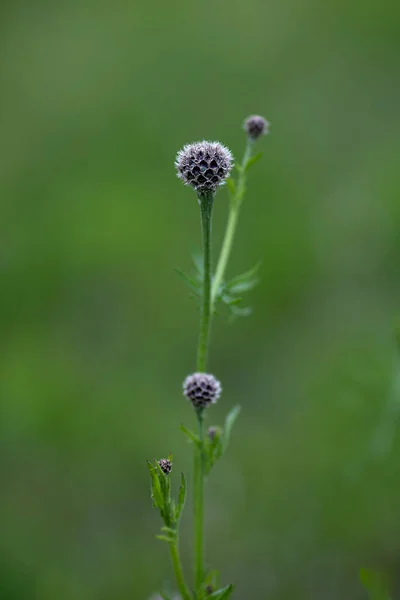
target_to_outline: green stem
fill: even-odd
[[[201,313],[200,329],[199,336],[197,358],[197,370],[200,372],[205,372],[207,363],[208,348],[210,332],[211,318],[211,219],[213,203],[213,194],[199,195],[201,215],[203,242],[203,258],[204,262],[203,287],[203,303]]]
[[[239,171],[236,191],[230,203],[228,220],[222,245],[212,286],[211,299],[211,306],[214,307],[215,303],[221,283],[222,283],[232,248],[238,220],[241,205],[244,195],[246,187],[246,166],[248,161],[251,157],[253,142],[249,137],[246,147],[242,162]]]
[[[203,417],[202,410],[197,413],[198,419],[198,425],[200,441],[200,448],[195,453],[195,468],[194,475],[195,479],[194,500],[194,514],[195,560],[195,589],[197,593],[203,583],[204,573],[204,472],[203,449],[204,438],[203,427]]]
[[[211,220],[213,204],[213,194],[199,195],[201,215],[203,243],[203,296],[197,357],[197,372],[206,372],[211,320]],[[204,442],[203,409],[199,409],[197,413],[200,444],[199,448],[195,448],[194,477],[194,514],[195,566],[195,590],[199,590],[203,582],[204,574]]]
[[[177,543],[170,543],[170,554],[174,572],[178,587],[179,592],[183,600],[192,600],[192,596],[189,590],[185,581],[182,567],[179,555]]]

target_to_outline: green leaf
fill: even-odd
[[[172,600],[170,595],[163,591],[159,591],[159,594],[163,600]]]
[[[148,466],[151,478],[151,494],[154,508],[158,508],[162,511],[164,508],[164,499],[159,478],[158,473],[153,463],[149,461],[146,462]]]
[[[247,289],[251,289],[255,285],[254,280],[258,280],[257,274],[261,263],[257,263],[257,264],[247,271],[235,277],[225,285],[225,288],[228,293],[232,291],[232,289],[241,284],[246,284],[247,282],[251,282],[251,287]]]
[[[233,178],[229,177],[226,181],[228,188],[233,197],[234,196],[236,191],[236,184]]]
[[[359,578],[362,584],[367,591],[369,596],[370,600],[390,600],[389,584],[387,576],[381,572],[370,569],[362,568],[359,571]]]
[[[259,278],[255,278],[251,279],[248,279],[229,286],[229,292],[233,293],[234,294],[238,294],[249,291],[258,285],[259,281],[260,281]]]
[[[181,515],[185,504],[187,490],[187,486],[185,478],[183,473],[181,473],[181,482],[179,490],[178,498],[178,502],[177,506],[175,510],[175,517],[176,521],[179,521]]]
[[[200,283],[185,273],[180,269],[178,268],[174,268],[175,272],[182,278],[192,291],[195,295],[200,296],[202,295],[202,287]]]
[[[223,438],[223,451],[225,451],[228,445],[232,429],[235,422],[238,417],[241,410],[241,408],[238,404],[237,406],[233,407],[226,417],[225,422]]]
[[[238,304],[242,301],[242,298],[240,297],[236,297],[228,294],[224,294],[222,297],[222,301],[226,304],[230,306]]]
[[[156,539],[163,541],[167,543],[175,543],[176,539],[174,538],[170,538],[169,536],[161,535],[155,535]]]
[[[252,308],[250,307],[238,307],[234,305],[230,306],[231,312],[231,321],[232,321],[237,317],[247,317],[251,315],[252,313]]]
[[[200,438],[192,431],[188,429],[182,424],[180,426],[181,431],[186,435],[186,436],[189,440],[189,441],[194,443],[199,446],[200,444]]]
[[[254,165],[263,155],[263,154],[264,153],[260,152],[255,155],[249,158],[244,168],[245,171],[248,171],[250,167]]]
[[[176,537],[176,529],[175,529],[168,527],[165,526],[161,528],[161,531],[167,534],[168,534],[168,536],[172,538],[172,537]]]
[[[229,585],[214,592],[210,595],[208,597],[209,600],[226,600],[230,597],[232,593],[234,588],[232,584],[229,584]]]

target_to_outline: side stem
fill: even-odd
[[[229,211],[228,220],[222,245],[212,286],[211,299],[211,307],[215,305],[220,286],[223,281],[224,276],[232,248],[238,220],[241,205],[244,195],[246,187],[246,166],[248,161],[251,157],[253,144],[254,143],[249,137],[241,165],[239,169],[239,173],[236,191],[231,199]]]
[[[183,600],[193,600],[190,592],[185,581],[181,563],[179,555],[177,543],[170,543],[170,554],[174,572],[179,592]]]

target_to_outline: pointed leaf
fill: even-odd
[[[237,406],[233,407],[226,417],[225,422],[223,438],[223,451],[225,451],[228,445],[232,429],[235,422],[240,412],[241,408],[238,404]]]
[[[163,541],[167,543],[175,543],[176,539],[175,538],[171,538],[167,536],[163,535],[155,535],[156,539]]]
[[[164,505],[164,499],[157,471],[153,463],[147,461],[148,466],[151,478],[151,492],[153,503],[153,508],[159,508],[163,511]]]
[[[230,286],[229,288],[229,292],[234,294],[238,294],[249,291],[258,285],[259,281],[260,281],[259,278],[252,278],[254,279],[249,279],[242,281]]]
[[[260,267],[260,263],[258,263],[247,271],[235,277],[225,285],[225,288],[228,293],[232,290],[231,289],[240,284],[251,281],[251,282],[257,278],[258,271]]]
[[[178,497],[178,502],[177,506],[175,510],[175,517],[176,521],[179,521],[181,515],[185,504],[187,490],[187,486],[185,478],[183,473],[181,473],[181,482]]]
[[[181,270],[182,269],[176,268],[175,267],[175,272],[182,278],[192,291],[192,292],[198,296],[201,296],[202,291],[201,290],[201,284]]]
[[[222,296],[222,301],[229,306],[239,304],[242,300],[242,298],[241,297],[237,297],[227,294],[226,294]]]
[[[208,597],[209,600],[227,600],[231,595],[234,589],[232,584],[229,584],[229,585],[214,592],[210,595]]]
[[[200,444],[200,440],[198,436],[192,431],[188,429],[182,424],[181,424],[180,428],[181,430],[186,436],[189,440],[199,446]]]
[[[171,596],[165,592],[164,591],[160,591],[159,594],[163,600],[172,600]]]
[[[250,307],[238,307],[234,305],[233,304],[230,308],[231,312],[231,321],[238,317],[247,317],[251,315],[252,313],[252,308]]]
[[[264,153],[260,152],[255,155],[249,158],[245,166],[245,171],[248,171],[250,167],[254,165],[263,155],[263,154]]]

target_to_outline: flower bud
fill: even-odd
[[[220,383],[213,375],[204,373],[194,373],[186,378],[183,385],[183,391],[186,398],[190,400],[195,408],[203,408],[211,404],[216,403],[221,394],[222,389]]]
[[[213,142],[203,141],[185,145],[183,149],[178,152],[175,163],[178,177],[183,181],[185,185],[191,185],[199,194],[210,193],[215,193],[218,187],[224,183],[228,176],[233,166],[233,157],[229,149],[218,142]]]
[[[158,462],[159,465],[161,469],[166,475],[170,474],[170,473],[172,469],[172,462],[168,459],[160,459]]]
[[[244,128],[248,135],[250,139],[254,141],[262,135],[268,134],[270,123],[266,119],[261,116],[257,115],[253,115],[248,117],[244,123]]]

